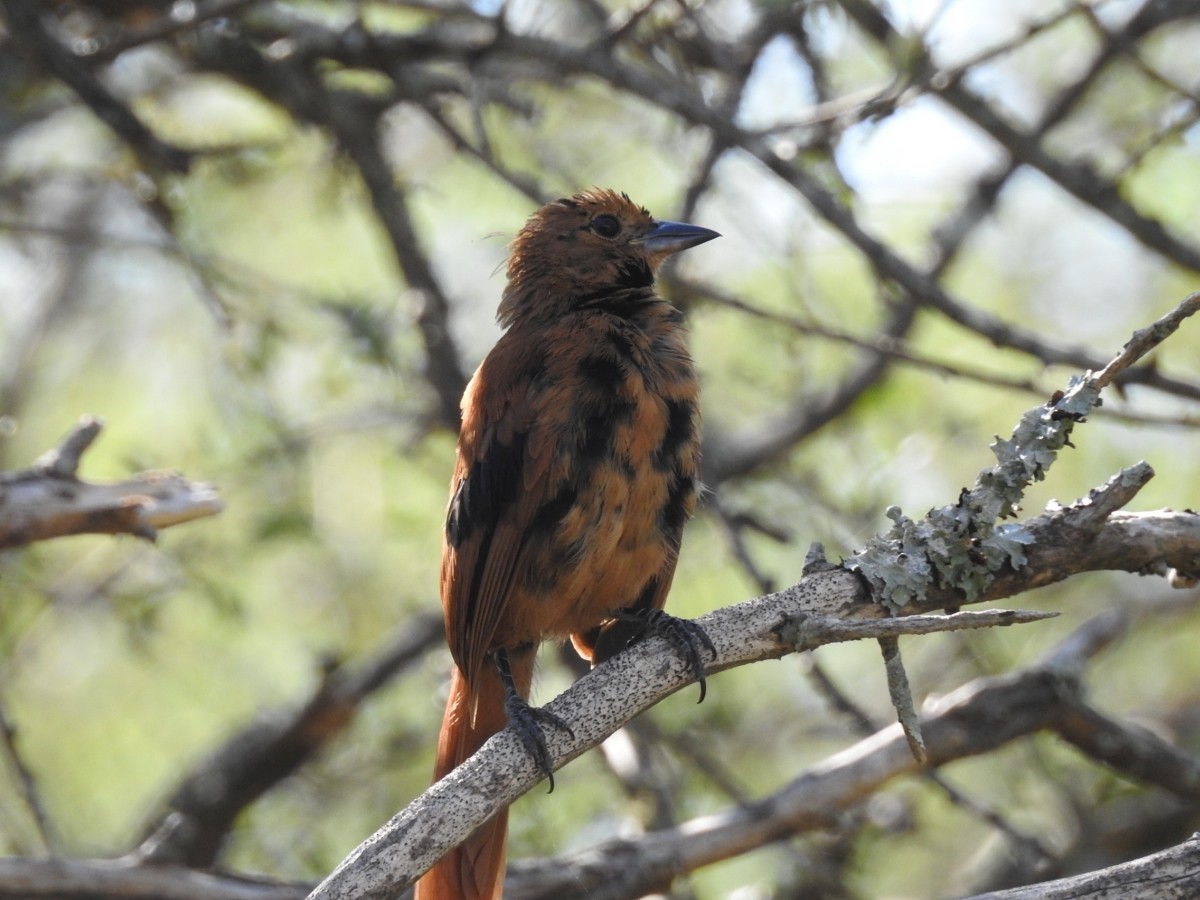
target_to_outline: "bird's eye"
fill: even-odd
[[[613,238],[620,232],[621,228],[620,223],[617,218],[611,215],[604,214],[594,217],[591,223],[591,227],[594,232],[599,235],[606,238]]]

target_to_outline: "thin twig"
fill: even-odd
[[[17,730],[9,718],[2,702],[0,702],[0,741],[3,745],[5,753],[18,780],[21,796],[35,825],[39,837],[45,850],[55,859],[61,856],[60,844],[57,834],[42,798],[36,779],[19,748]]]

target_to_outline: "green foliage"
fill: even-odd
[[[119,855],[131,849],[179,780],[258,713],[303,705],[331,662],[360,664],[419,614],[437,610],[441,535],[455,437],[437,415],[419,328],[430,299],[412,289],[345,139],[205,61],[199,37],[186,35],[120,55],[148,67],[120,89],[155,134],[198,153],[187,174],[157,172],[64,90],[17,71],[6,90],[0,168],[0,452],[5,470],[28,465],[86,412],[108,422],[80,474],[99,481],[163,466],[218,485],[228,508],[220,517],[164,531],[154,546],[129,538],[75,537],[0,554],[0,699],[67,855]],[[435,59],[393,75],[344,63],[316,66],[317,84],[383,107],[377,136],[425,255],[451,307],[446,326],[467,374],[493,343],[505,245],[538,200],[595,184],[622,188],[663,218],[675,218],[689,189],[699,198],[689,217],[725,235],[668,272],[666,289],[687,309],[709,433],[752,439],[769,425],[819,407],[867,357],[902,295],[872,260],[743,147],[707,158],[728,139],[660,99],[563,62],[494,60],[476,47]],[[746,474],[723,482],[687,532],[669,609],[688,617],[797,580],[810,540],[853,562],[896,611],[936,579],[974,598],[1002,565],[1022,566],[1029,535],[1018,522],[1057,495],[1068,502],[1143,456],[1160,472],[1139,504],[1199,507],[1200,447],[1184,398],[1135,386],[1100,410],[1083,382],[1053,408],[1038,406],[1080,366],[1046,362],[920,304],[887,369],[829,421]],[[658,4],[610,56],[735,118],[739,93],[724,93],[760,14],[787,16],[788,66],[820,60],[829,107],[782,109],[771,134],[885,246],[920,269],[939,249],[938,227],[970,198],[1000,153],[943,155],[942,138],[973,142],[940,106],[930,138],[904,137],[912,103],[893,92],[914,79],[930,34],[913,27],[900,45],[883,48],[834,4]],[[1194,288],[1195,277],[1027,168],[1008,182],[937,283],[969,308],[1032,336],[1108,359],[1129,335]],[[367,700],[341,737],[241,814],[220,863],[290,879],[318,877],[427,785],[449,656],[440,648]],[[746,797],[763,797],[860,736],[806,675],[812,660],[787,659],[714,676],[703,707],[683,693],[647,714],[656,733],[644,742],[680,819],[715,812],[736,801],[682,749],[691,740]],[[842,883],[858,896],[947,895],[970,881],[957,864],[995,832],[929,784],[914,782],[890,788],[849,817],[844,846],[805,836],[717,865],[693,877],[698,898],[806,884],[811,859],[842,864]],[[1057,153],[1082,145],[1117,182],[1111,191],[1181,235],[1200,233],[1195,126],[1161,130],[1175,91],[1130,62],[1112,69],[1048,142]],[[948,769],[951,779],[1048,844],[1067,840],[1077,810],[1118,790],[1112,775],[1041,738]],[[904,641],[919,694],[946,692],[979,675],[1026,666],[1102,605],[1157,599],[1157,582],[1094,575],[1028,600],[1065,616],[1029,632]],[[524,797],[513,810],[512,856],[564,852],[646,826],[658,807],[643,793],[626,802],[614,771],[594,752],[564,770],[554,794]],[[1151,716],[1150,702],[1195,712],[1194,611],[1133,637],[1095,672],[1095,690],[1116,709]],[[972,70],[1001,100],[1042,108],[1095,47],[1095,30],[1073,19]],[[378,37],[413,37],[431,22],[453,31],[474,18],[386,3],[270,3],[320,24],[356,21]],[[876,647],[822,649],[816,659],[878,726],[891,720]],[[605,40],[587,4],[513,4],[513,29],[547,40]],[[11,770],[0,775],[0,850],[30,856],[42,850]],[[1185,380],[1200,377],[1194,329],[1163,346],[1162,368]],[[278,60],[295,47],[266,10],[237,24]],[[979,28],[1014,24],[1017,13],[991,11],[946,37],[982,52]],[[535,697],[546,700],[573,677],[548,647]],[[864,170],[862,147],[891,140],[877,156],[922,179]],[[754,316],[686,286],[707,284],[757,310]],[[704,28],[727,41],[707,47],[685,40]]]

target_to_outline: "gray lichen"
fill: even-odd
[[[963,490],[955,504],[931,510],[924,519],[916,522],[894,506],[886,512],[894,526],[884,535],[873,538],[863,550],[846,560],[844,566],[866,577],[880,601],[894,613],[935,586],[958,589],[967,603],[979,597],[1006,564],[1018,569],[1026,563],[1024,547],[1033,540],[1031,533],[1018,523],[1000,524],[1000,520],[1016,516],[1027,487],[1043,478],[1062,448],[1069,445],[1070,432],[1101,402],[1099,385],[1090,375],[1083,377],[1073,376],[1066,391],[1058,392],[1044,405],[1025,412],[1008,440],[997,437],[991,448],[998,462],[980,473],[973,488]]]

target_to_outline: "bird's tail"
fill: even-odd
[[[497,900],[501,897],[505,865],[508,812],[506,808],[479,827],[459,846],[450,851],[415,884],[415,900]],[[473,694],[462,674],[455,666],[439,739],[434,780],[439,780],[472,755],[492,736],[507,725],[504,688],[497,669],[485,664],[477,679],[476,689]],[[534,656],[530,654],[512,654],[511,661],[515,685],[522,697],[528,697],[532,680]]]

